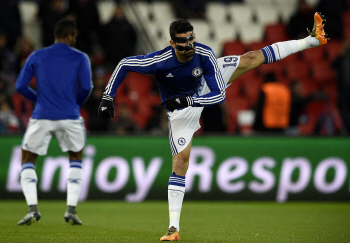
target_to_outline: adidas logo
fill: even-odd
[[[103,111],[107,109],[107,107],[101,107],[101,111]]]
[[[169,77],[174,77],[170,72],[166,77],[171,78]]]
[[[175,101],[179,103],[180,104],[181,103],[179,98],[178,97]]]

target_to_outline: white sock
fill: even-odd
[[[184,176],[180,176],[173,174],[172,173],[169,179],[168,190],[169,215],[169,228],[172,226],[176,228],[178,232],[179,230],[180,232],[179,220],[180,222],[180,215],[182,207],[183,200],[185,192],[185,178]]]
[[[83,174],[81,165],[82,163],[81,159],[76,161],[70,161],[70,168],[68,169],[67,178],[67,205],[70,206],[77,206],[79,197],[81,191],[82,185],[82,180]]]
[[[32,205],[36,205],[38,204],[37,191],[37,173],[36,175],[34,164],[30,162],[24,162],[26,163],[22,163],[22,169],[20,179],[20,181],[22,189],[24,195],[28,206]]]
[[[319,39],[318,41],[315,37],[309,36],[303,39],[287,41],[283,42],[278,42],[266,47],[262,48],[261,50],[263,51],[265,58],[265,63],[270,63],[274,62],[279,61],[290,55],[304,50],[307,49],[319,46]]]

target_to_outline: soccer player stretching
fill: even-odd
[[[327,43],[322,22],[322,17],[316,12],[314,27],[309,36],[303,39],[276,43],[256,51],[249,52],[241,56],[229,56],[217,59],[211,48],[197,42],[193,27],[187,20],[175,20],[170,26],[170,46],[162,50],[144,55],[125,58],[118,64],[107,85],[98,112],[100,116],[105,118],[114,117],[114,110],[113,99],[118,88],[129,71],[155,75],[161,92],[162,105],[168,109],[170,147],[173,155],[172,164],[172,172],[169,179],[168,190],[169,216],[170,220],[169,227],[165,235],[159,241],[175,241],[180,240],[179,234],[180,228],[179,224],[182,205],[185,192],[185,177],[189,164],[189,159],[193,135],[200,127],[199,122],[200,116],[204,107],[222,103],[225,99],[227,86],[240,76],[264,63],[279,61],[289,55],[309,48],[319,46]]]
[[[41,216],[38,209],[37,186],[37,176],[35,170],[35,162],[38,155],[45,155],[53,134],[57,138],[63,152],[68,152],[70,166],[67,176],[67,209],[64,217],[66,221],[72,224],[82,224],[75,211],[82,184],[82,151],[86,141],[86,133],[83,119],[80,115],[80,109],[88,97],[92,89],[90,61],[87,55],[71,47],[75,44],[76,36],[76,30],[75,23],[71,20],[62,20],[56,24],[55,33],[55,44],[43,49],[33,52],[28,58],[19,75],[16,85],[17,91],[31,101],[35,103],[35,107],[22,142],[22,167],[20,183],[29,208],[28,213],[17,225],[29,225],[33,222],[39,221]],[[27,86],[35,75],[36,80],[37,92]]]

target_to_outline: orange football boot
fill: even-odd
[[[180,239],[179,233],[176,228],[172,226],[172,227],[169,228],[164,236],[160,238],[160,241],[179,241]]]
[[[327,20],[323,19],[323,17],[325,17],[318,12],[316,12],[314,16],[314,23],[312,31],[309,31],[309,29],[307,29],[309,35],[318,39],[320,43],[319,46],[325,45],[329,39],[330,38],[326,38],[327,34],[326,36],[324,29],[324,25],[323,22]]]

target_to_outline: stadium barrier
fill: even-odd
[[[350,197],[349,169],[350,165],[350,142],[349,138],[279,137],[195,137],[193,143],[189,170],[186,176],[186,200],[274,200],[280,202],[302,200],[348,201]],[[101,199],[137,202],[145,200],[166,200],[168,180],[171,172],[171,154],[168,139],[164,137],[88,137],[83,160],[83,186],[79,201]],[[36,165],[36,170],[38,177],[38,193],[39,199],[66,199],[66,173],[69,167],[67,154],[61,152],[57,140],[53,139],[50,145],[47,156],[39,156]],[[21,137],[0,137],[1,152],[0,175],[0,199],[24,199],[19,181],[21,166]]]

